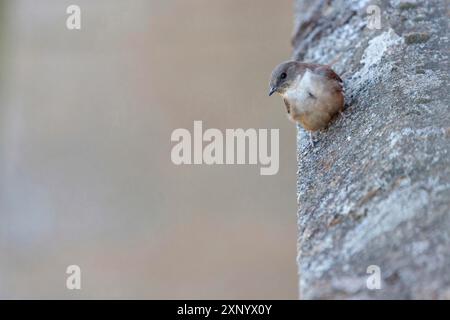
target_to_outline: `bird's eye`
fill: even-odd
[[[286,73],[282,73],[280,76],[280,79],[284,79],[288,76],[287,75]]]

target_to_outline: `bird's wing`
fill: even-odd
[[[324,65],[321,65],[314,69],[314,73],[324,76],[337,81],[341,83],[343,82],[341,78],[328,66]]]
[[[324,65],[320,65],[313,70],[314,73],[319,75],[324,76],[335,81],[340,84],[340,87],[342,91],[342,88],[343,80],[341,79],[339,75],[338,75],[328,66]]]

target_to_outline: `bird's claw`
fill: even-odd
[[[313,148],[315,147],[315,141],[314,141],[312,132],[309,132],[309,143],[312,149]]]

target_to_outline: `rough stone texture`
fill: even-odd
[[[346,0],[326,1],[298,0],[296,4],[296,29],[293,36],[294,58],[305,61],[328,63],[337,58],[334,68],[344,79],[346,90],[346,118],[337,118],[326,131],[318,134],[315,148],[308,147],[306,133],[299,127],[298,136],[298,261],[300,280],[300,297],[304,299],[380,299],[450,299],[450,141],[448,9],[445,1],[362,1]],[[369,290],[366,285],[369,265],[378,265],[381,271],[381,290]],[[372,30],[367,27],[369,18],[365,11],[369,5],[378,5],[381,13],[381,30]]]

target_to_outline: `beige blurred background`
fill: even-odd
[[[251,0],[131,0],[38,0],[0,0],[0,298],[173,298],[254,298],[297,299],[296,250],[296,180],[295,127],[286,120],[280,99],[266,96],[269,73],[276,64],[290,56],[290,37],[293,17],[291,1]],[[280,172],[274,176],[259,176],[259,166],[174,166],[170,159],[172,131],[178,127],[192,130],[193,120],[203,120],[205,128],[280,128]],[[71,4],[80,5],[82,12],[82,30],[73,32],[66,29],[66,8]],[[73,263],[82,268],[82,291],[66,290],[66,267]]]

